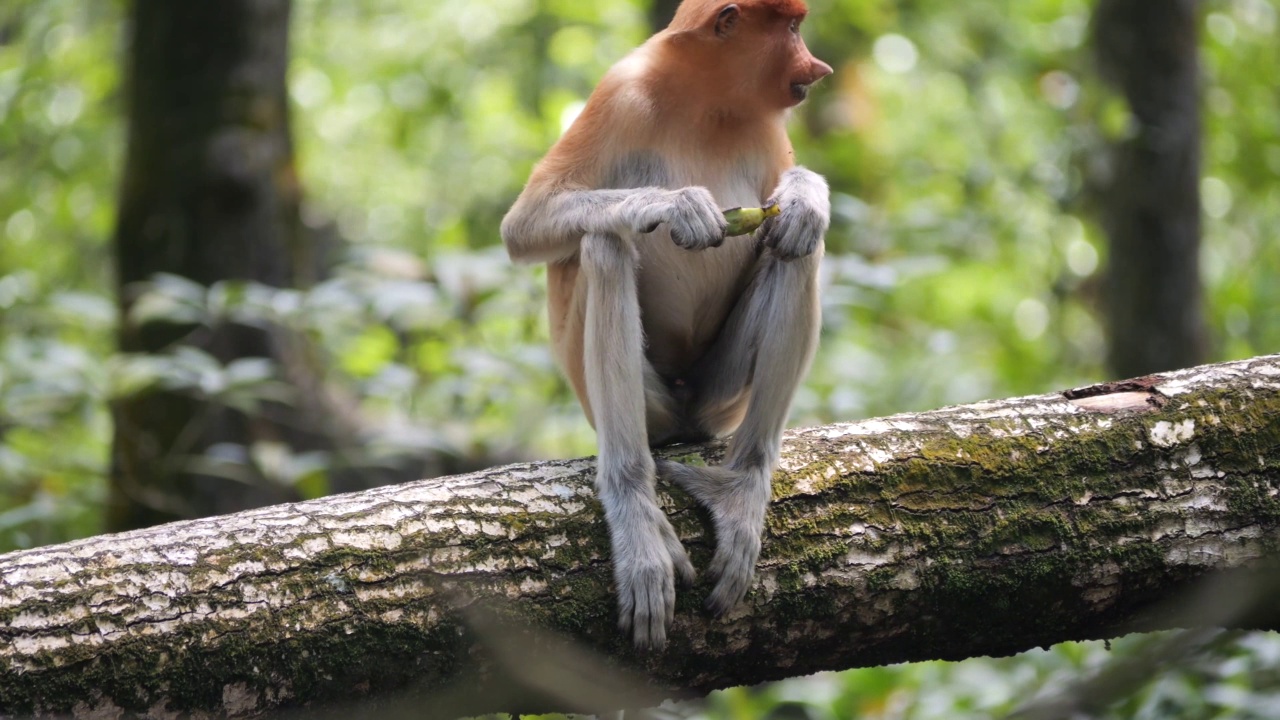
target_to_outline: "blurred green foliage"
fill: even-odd
[[[1165,720],[1173,718],[1225,718],[1266,720],[1280,715],[1280,645],[1273,635],[1224,633],[1185,657],[1155,659],[1151,673],[1131,684],[1121,683],[1119,697],[1109,703],[1097,697],[1098,687],[1081,684],[1082,679],[1107,675],[1122,661],[1161,649],[1172,635],[1128,636],[1112,643],[1110,649],[1102,643],[1070,643],[1000,659],[975,659],[957,663],[931,662],[876,668],[793,679],[753,689],[740,688],[714,693],[701,704],[672,708],[671,717],[693,720],[756,720],[760,718],[806,720],[847,720],[857,718],[891,718],[907,720],[948,720],[1005,717],[1030,703],[1063,693],[1083,702],[1088,711],[1070,716],[1144,720]]]
[[[309,289],[187,287],[180,278],[158,278],[142,311],[190,319],[242,312],[287,323],[317,340],[332,368],[327,380],[358,400],[382,443],[491,457],[577,455],[593,451],[593,437],[545,347],[542,270],[510,265],[497,240],[497,224],[534,163],[571,119],[604,69],[647,35],[645,0],[439,0],[435,2],[296,0],[291,88],[307,227],[344,239],[346,252],[331,277]],[[1091,186],[1107,169],[1106,142],[1128,132],[1126,108],[1094,78],[1088,51],[1089,2],[1077,1],[814,0],[806,33],[813,51],[838,69],[793,119],[798,158],[832,180],[835,215],[824,273],[825,330],[821,352],[795,406],[792,424],[812,424],[1060,388],[1101,379],[1104,337],[1098,322],[1098,277],[1106,247],[1093,216]],[[12,0],[0,7],[0,550],[61,541],[99,532],[110,444],[109,398],[161,381],[231,405],[276,396],[275,368],[259,364],[221,367],[202,357],[130,358],[114,354],[115,306],[109,240],[124,141],[120,88],[125,6],[120,0]],[[1203,269],[1217,360],[1280,350],[1280,138],[1276,0],[1206,0],[1203,4],[1205,148]],[[708,717],[983,717],[1106,660],[1097,645],[1070,645],[1013,659],[870,670],[718,694],[705,705]],[[1252,634],[1223,647],[1206,667],[1167,674],[1116,712],[1125,717],[1226,717],[1276,717],[1276,698],[1256,688],[1275,685],[1277,644]],[[268,458],[256,448],[217,461],[273,463],[308,496],[325,492],[324,468],[312,458]]]

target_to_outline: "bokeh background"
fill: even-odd
[[[268,185],[252,191],[276,197],[289,271],[267,277],[224,260],[240,251],[197,229],[165,234],[140,250],[122,207],[150,196],[136,188],[201,180],[199,154],[176,170],[157,159],[175,147],[137,135],[134,163],[126,163],[133,89],[164,72],[163,63],[130,61],[135,45],[181,49],[209,42],[189,25],[130,24],[147,0],[9,0],[0,7],[0,551],[53,543],[124,527],[527,459],[590,455],[595,439],[547,350],[542,269],[512,266],[498,241],[498,223],[536,161],[573,118],[603,70],[663,24],[674,3],[627,0],[292,1],[281,113],[266,112],[266,128],[292,143],[275,147]],[[813,0],[804,32],[812,50],[837,70],[792,117],[797,157],[832,183],[834,215],[824,272],[824,332],[819,356],[792,409],[795,427],[1071,387],[1162,368],[1126,372],[1120,344],[1154,347],[1171,341],[1110,320],[1119,305],[1195,321],[1161,359],[1227,360],[1280,351],[1280,4],[1273,0],[1145,0],[1143,12],[1102,14],[1125,0],[897,0]],[[717,718],[988,717],[1142,654],[1159,636],[1061,646],[1012,658],[862,670],[715,694],[701,707],[678,710]],[[1224,634],[1139,676],[1102,713],[1117,717],[1280,717],[1280,644],[1272,634]],[[1140,268],[1108,275],[1118,203],[1171,179],[1125,165],[1126,151],[1167,141],[1201,153],[1188,185],[1151,211],[1181,233],[1181,246],[1146,237],[1145,258],[1182,267],[1155,293]],[[1182,86],[1168,63],[1104,51],[1107,41],[1149,37],[1185,39],[1170,50],[1191,71]],[[1179,127],[1144,127],[1132,88],[1166,88]],[[197,257],[200,273],[164,267],[164,257]],[[263,26],[264,43],[284,49],[284,31]],[[165,429],[146,428],[147,409],[163,408]],[[195,76],[177,79],[194,96],[209,97]]]

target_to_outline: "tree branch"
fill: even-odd
[[[416,717],[624,704],[829,670],[915,660],[1009,654],[1068,640],[1110,637],[1134,630],[1209,623],[1274,628],[1277,617],[1242,600],[1256,584],[1233,585],[1229,617],[1171,601],[1213,573],[1258,566],[1276,555],[1280,505],[1280,356],[1269,356],[1059,394],[1012,399],[789,433],[754,590],[729,618],[713,621],[699,609],[707,586],[681,590],[672,641],[663,653],[638,656],[616,630],[605,528],[590,487],[595,465],[590,458],[526,464],[106,536],[0,556],[0,714],[191,713],[248,716],[276,708],[410,692]],[[660,498],[699,567],[705,567],[713,542],[703,518],[687,498],[669,490]],[[685,461],[717,462],[723,443],[667,450]],[[541,687],[540,700],[507,694],[513,683]]]

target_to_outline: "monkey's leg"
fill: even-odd
[[[665,461],[661,463],[662,475],[679,484],[711,511],[716,534],[716,549],[709,572],[717,580],[706,606],[717,614],[725,614],[742,598],[749,586],[759,554],[765,514],[771,495],[771,477],[779,458],[782,435],[792,398],[812,359],[820,327],[817,271],[822,252],[784,262],[767,251],[761,257],[757,272],[698,373],[701,421],[712,425],[722,421],[734,398],[749,390],[747,412],[730,443],[724,465],[710,468],[692,467]]]
[[[674,614],[674,576],[677,571],[684,580],[692,581],[694,571],[670,523],[657,504],[655,492],[655,465],[648,446],[646,426],[646,397],[642,329],[636,279],[638,258],[634,248],[614,234],[588,234],[582,239],[580,261],[587,288],[584,342],[586,387],[595,416],[599,450],[596,486],[610,532],[615,579],[619,596],[619,622],[622,629],[631,631],[638,646],[662,646]]]

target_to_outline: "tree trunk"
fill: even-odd
[[[1109,364],[1116,377],[1129,377],[1202,363],[1208,354],[1199,268],[1200,222],[1200,137],[1197,8],[1196,0],[1100,0],[1094,21],[1096,52],[1101,74],[1122,92],[1132,112],[1132,135],[1112,147],[1112,171],[1098,194],[1104,227],[1110,242],[1105,301],[1109,336]]]
[[[249,716],[279,707],[366,700],[337,710],[334,717],[384,717],[398,707],[414,717],[448,717],[492,711],[591,710],[836,669],[939,658],[1004,655],[1068,640],[1107,638],[1134,631],[1210,623],[1269,629],[1280,625],[1268,586],[1237,583],[1209,603],[1175,601],[1202,579],[1275,559],[1280,515],[1280,355],[1068,392],[789,432],[754,590],[728,618],[712,621],[700,609],[708,583],[681,590],[670,644],[662,654],[637,655],[617,630],[605,527],[594,495],[592,459],[526,464],[170,525],[0,556],[0,714],[110,716],[119,710],[159,717],[174,712]],[[713,544],[703,516],[679,493],[665,492],[660,498],[698,567],[705,567]],[[716,462],[724,444],[672,448],[667,456]]]
[[[224,363],[243,357],[278,358],[279,351],[269,332],[227,322],[214,327],[155,321],[136,326],[127,320],[140,286],[159,273],[175,274],[207,287],[226,280],[252,281],[285,288],[307,280],[316,263],[299,223],[299,189],[293,163],[285,82],[290,0],[227,0],[215,3],[135,0],[132,7],[127,92],[129,120],[128,148],[115,241],[122,318],[119,346],[125,353],[160,353],[181,344],[200,348]],[[291,491],[263,483],[236,483],[191,471],[190,461],[218,442],[249,446],[256,419],[178,392],[154,390],[121,399],[113,405],[115,428],[109,525],[113,530],[140,527],[164,521],[230,511],[292,499]]]

